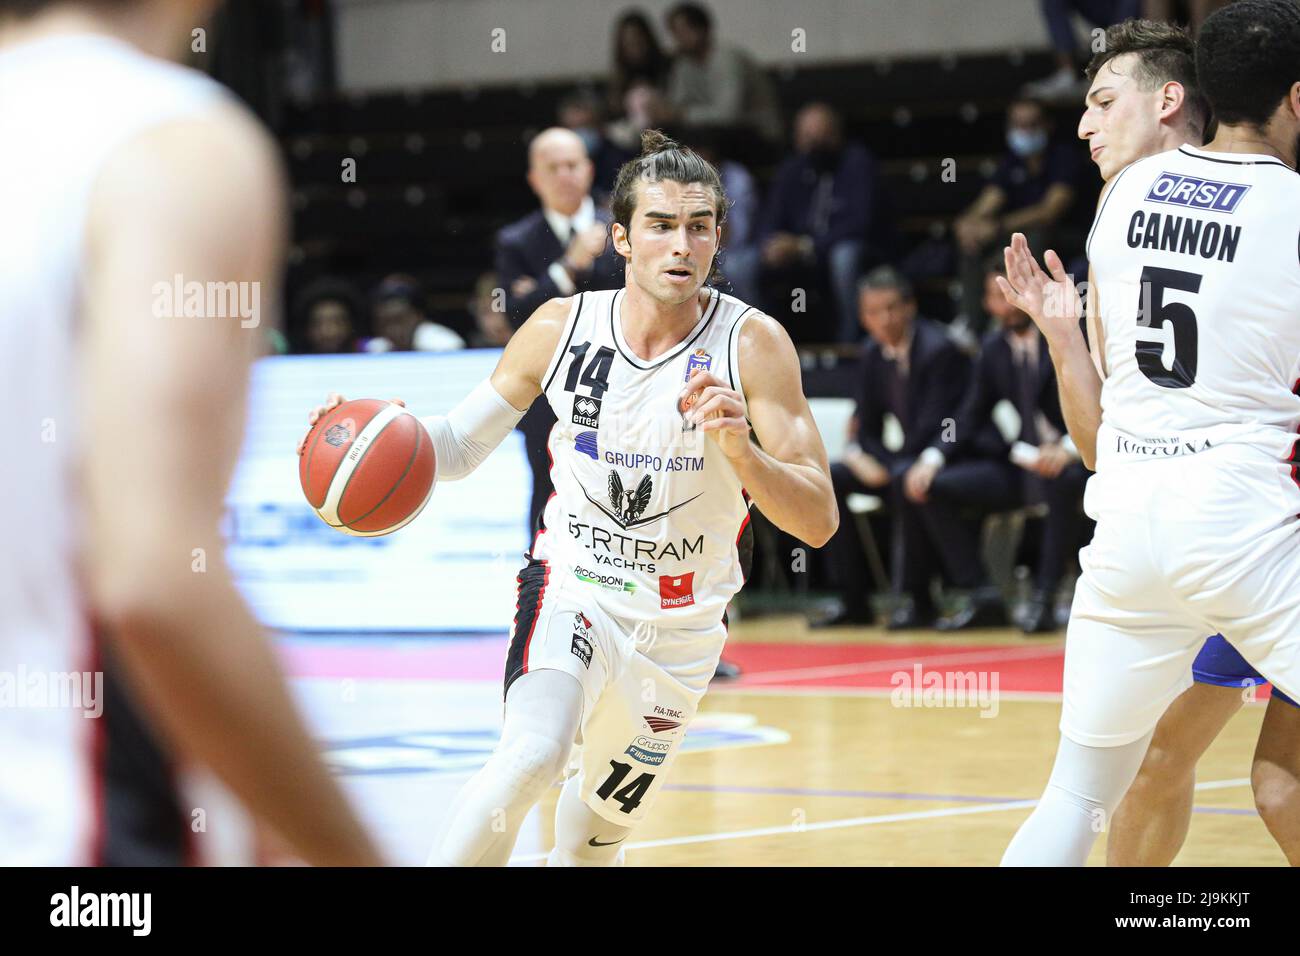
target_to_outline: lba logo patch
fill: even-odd
[[[598,428],[601,400],[597,398],[585,396],[576,397],[573,404],[572,423],[591,429]]]
[[[712,357],[703,349],[696,349],[693,354],[689,357],[684,379],[685,381],[689,381],[694,370],[698,369],[702,372],[706,372],[711,369]]]
[[[1151,201],[1185,206],[1230,214],[1234,211],[1250,187],[1246,185],[1223,182],[1164,172],[1151,187],[1146,199]]]
[[[659,579],[661,600],[661,609],[669,609],[689,606],[694,604],[693,585],[694,572],[688,572],[682,575],[661,575]]]

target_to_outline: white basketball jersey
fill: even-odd
[[[1300,422],[1300,212],[1300,176],[1275,157],[1210,152],[1186,146],[1133,162],[1116,177],[1096,217],[1088,243],[1104,333],[1107,374],[1101,394],[1103,417],[1098,443],[1098,463],[1110,456],[1170,457],[1193,454],[1226,443],[1246,444],[1280,460],[1291,454]]]
[[[561,574],[590,591],[591,599],[613,617],[675,628],[715,627],[746,577],[752,546],[747,494],[715,441],[699,430],[687,430],[676,405],[692,368],[707,370],[743,395],[737,358],[740,329],[753,308],[714,289],[697,325],[677,347],[650,361],[637,358],[622,336],[621,311],[625,290],[582,293],[575,297],[560,343],[543,380],[544,393],[558,420],[550,435],[551,474],[556,491],[544,512],[544,529],[534,543],[533,557],[552,563],[551,577]]]
[[[79,301],[88,200],[95,177],[112,150],[150,126],[208,108],[222,95],[218,86],[199,74],[145,56],[117,39],[66,35],[0,49],[0,343],[0,389],[7,423],[4,455],[0,455],[0,499],[9,504],[0,567],[0,864],[76,864],[91,861],[97,821],[96,747],[102,721],[85,716],[94,712],[98,664],[87,607],[77,576],[79,526],[75,473],[79,450],[76,373]]]

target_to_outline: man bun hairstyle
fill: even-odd
[[[619,170],[611,199],[611,211],[615,222],[628,229],[636,207],[638,181],[648,183],[670,181],[682,184],[700,183],[711,191],[714,197],[717,225],[725,221],[728,204],[717,169],[691,149],[681,145],[657,130],[652,129],[641,132],[641,154],[623,165]]]
[[[1178,82],[1185,90],[1185,105],[1190,123],[1203,134],[1209,121],[1210,109],[1197,78],[1196,61],[1196,43],[1186,29],[1175,24],[1145,19],[1130,19],[1107,27],[1105,32],[1103,49],[1094,55],[1085,71],[1088,81],[1093,81],[1105,64],[1122,55],[1133,54],[1133,76],[1140,90],[1150,92],[1168,82]]]
[[[1300,80],[1300,4],[1292,0],[1239,0],[1213,13],[1202,26],[1196,56],[1196,68],[1201,87],[1220,123],[1232,125],[1245,124],[1260,128],[1266,125],[1293,85]]]

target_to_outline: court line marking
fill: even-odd
[[[708,698],[724,694],[732,694],[756,696],[827,696],[888,698],[898,691],[894,688],[870,687],[844,687],[811,685],[796,685],[758,686],[752,687],[732,685],[728,686],[710,686],[707,693]],[[999,688],[997,695],[999,700],[1060,702],[1062,694],[1056,691],[1004,691]],[[960,708],[954,706],[936,707],[915,706],[899,709],[925,710],[930,709],[979,709],[978,705]]]
[[[843,819],[810,823],[797,827],[785,825],[643,841],[627,844],[626,849],[635,850],[710,842],[874,825],[912,820],[994,812],[1033,807],[1037,800],[1021,800],[987,805],[971,806]],[[511,863],[537,862],[546,859],[550,853],[531,853],[510,858]]]
[[[810,823],[795,827],[789,824],[734,831],[725,831],[627,843],[626,850],[636,850],[789,834],[878,825],[916,820],[933,819],[1030,808],[1037,805],[1038,799],[1010,800],[989,804],[848,818]],[[1198,783],[1196,789],[1221,789],[1249,784],[1248,777]],[[549,852],[511,856],[510,863],[538,862],[547,859]]]
[[[980,662],[999,663],[1062,655],[1064,646],[1035,647],[987,649],[969,652],[921,657],[913,656],[890,659],[796,668],[777,671],[765,671],[743,678],[743,686],[776,682],[782,680],[806,680],[827,677],[848,676],[876,671],[906,669],[909,674],[918,662],[924,670],[936,666]]]

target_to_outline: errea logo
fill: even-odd
[[[1163,172],[1150,189],[1146,197],[1147,201],[1178,205],[1232,214],[1251,186]]]

